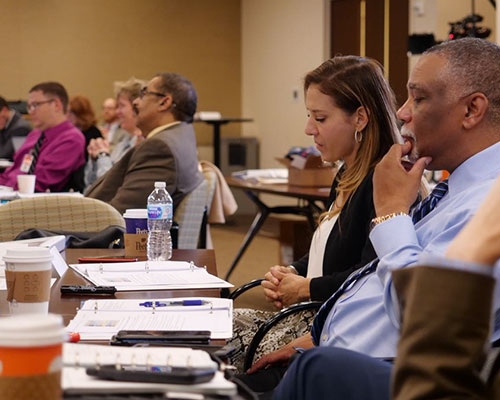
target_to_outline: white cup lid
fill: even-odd
[[[137,218],[139,219],[148,218],[148,214],[147,209],[127,209],[124,214],[123,217],[126,218]]]
[[[0,346],[7,347],[27,347],[51,345],[63,342],[66,336],[63,325],[63,321],[61,315],[51,314],[24,314],[20,315],[15,315],[3,318],[0,325]]]
[[[18,247],[13,247],[9,249],[6,249],[3,260],[7,262],[26,261],[52,261],[52,256],[49,248],[43,247],[20,246]]]

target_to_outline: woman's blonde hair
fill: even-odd
[[[337,56],[328,60],[306,75],[304,79],[304,92],[308,89],[310,85],[315,84],[322,93],[331,97],[335,105],[351,115],[361,107],[365,109],[368,116],[368,123],[361,133],[362,139],[353,164],[346,169],[341,169],[340,174],[337,178],[335,207],[329,212],[323,214],[320,219],[329,218],[339,212],[349,201],[352,195],[370,171],[375,166],[394,143],[398,142],[398,131],[395,96],[383,74],[383,69],[377,61],[372,59],[358,56]]]

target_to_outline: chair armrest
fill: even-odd
[[[245,358],[244,369],[245,371],[252,366],[256,351],[262,340],[269,331],[278,323],[289,316],[302,311],[311,310],[318,310],[324,302],[317,301],[306,301],[289,306],[276,313],[270,318],[258,329],[248,347]]]
[[[242,285],[235,290],[226,297],[233,300],[234,300],[242,294],[252,288],[259,286],[264,279],[265,278],[259,278]]]

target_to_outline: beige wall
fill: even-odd
[[[242,94],[243,116],[254,118],[255,122],[251,124],[243,124],[243,135],[248,136],[255,136],[259,138],[261,168],[271,168],[280,166],[274,158],[285,155],[291,146],[307,146],[313,144],[312,139],[304,134],[306,115],[302,90],[302,78],[310,70],[316,67],[327,57],[326,44],[326,12],[328,0],[242,0]],[[292,98],[295,90],[298,94],[298,99]]]
[[[40,81],[57,80],[64,84],[70,94],[80,93],[89,96],[98,112],[103,99],[113,94],[113,81],[126,79],[132,76],[148,79],[157,71],[176,71],[191,79],[198,91],[199,99],[199,110],[216,110],[230,116],[239,116],[241,112],[241,57],[240,0],[12,0],[0,0],[0,47],[2,54],[0,66],[1,85],[0,94],[10,100],[25,99],[29,88]],[[199,143],[211,143],[211,129],[204,124],[196,124]]]

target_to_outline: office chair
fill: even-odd
[[[321,306],[324,303],[320,301],[303,301],[305,302],[296,303],[277,312],[272,316],[263,324],[259,328],[252,339],[247,349],[244,364],[244,371],[251,367],[257,350],[260,344],[266,335],[283,320],[290,316],[300,312],[310,310],[317,311]],[[234,300],[247,291],[260,285],[264,278],[258,278],[240,286],[227,296],[230,299]]]
[[[52,230],[63,230],[73,232],[98,232],[112,225],[125,227],[124,218],[113,206],[99,200],[68,194],[50,194],[15,200],[0,206],[0,241],[11,241],[21,232],[33,228]]]
[[[185,197],[174,211],[174,221],[178,224],[177,243],[177,248],[182,249],[187,249],[206,248],[208,231],[207,230],[207,216],[211,205],[216,183],[216,179],[213,172],[209,171],[203,171],[204,179],[202,183]]]

